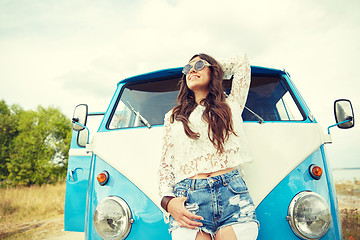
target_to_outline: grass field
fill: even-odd
[[[53,185],[49,185],[26,187],[21,187],[0,189],[0,239],[42,239],[42,237],[56,225],[57,229],[62,228],[61,223],[59,224],[57,219],[62,219],[64,211],[65,187],[65,183],[60,183]],[[38,235],[41,229],[46,230],[38,237],[32,235],[36,234]]]
[[[341,219],[342,224],[343,238],[347,240],[360,240],[360,208],[359,210],[360,204],[360,180],[355,180],[353,181],[338,181],[335,186],[340,209],[340,213]]]
[[[63,227],[62,218],[63,220],[65,192],[65,183],[59,183],[55,185],[34,186],[29,188],[21,187],[0,189],[0,239],[43,239],[57,232],[60,233]],[[360,206],[360,181],[336,182],[336,189],[338,196],[344,239],[349,240],[360,240],[360,215],[358,207]]]

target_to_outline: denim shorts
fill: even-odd
[[[175,185],[174,192],[176,197],[186,197],[185,206],[189,211],[204,218],[204,220],[199,220],[204,224],[197,229],[214,236],[218,230],[224,227],[235,224],[249,222],[255,222],[259,224],[256,218],[255,207],[251,198],[247,187],[238,170],[234,170],[234,171],[221,175],[204,179],[185,179]],[[169,230],[171,232],[179,227],[177,221],[170,215]]]

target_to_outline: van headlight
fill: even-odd
[[[289,206],[287,219],[294,233],[301,238],[306,239],[318,239],[325,235],[329,228],[331,223],[331,215],[330,210],[326,202],[319,194],[312,192],[304,191],[297,194],[292,200]]]
[[[121,198],[115,196],[107,197],[100,202],[96,208],[93,219],[94,225],[96,230],[100,237],[106,240],[118,240],[126,238],[130,231],[133,221],[131,212],[129,207],[125,201]]]

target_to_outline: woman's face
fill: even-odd
[[[189,89],[193,91],[194,92],[205,91],[209,91],[208,88],[210,81],[211,75],[211,71],[209,67],[205,66],[202,70],[198,71],[195,70],[193,66],[188,75],[186,75],[186,83]],[[193,65],[198,61],[202,59],[200,57],[196,57],[190,61],[189,64]]]

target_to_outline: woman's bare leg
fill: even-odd
[[[172,240],[211,240],[211,236],[210,235],[199,230],[193,229],[182,228],[178,228],[172,232]]]
[[[242,223],[236,224],[229,226],[223,228],[218,231],[215,236],[215,240],[256,240],[258,233],[258,226],[256,222],[249,222],[245,223]]]

